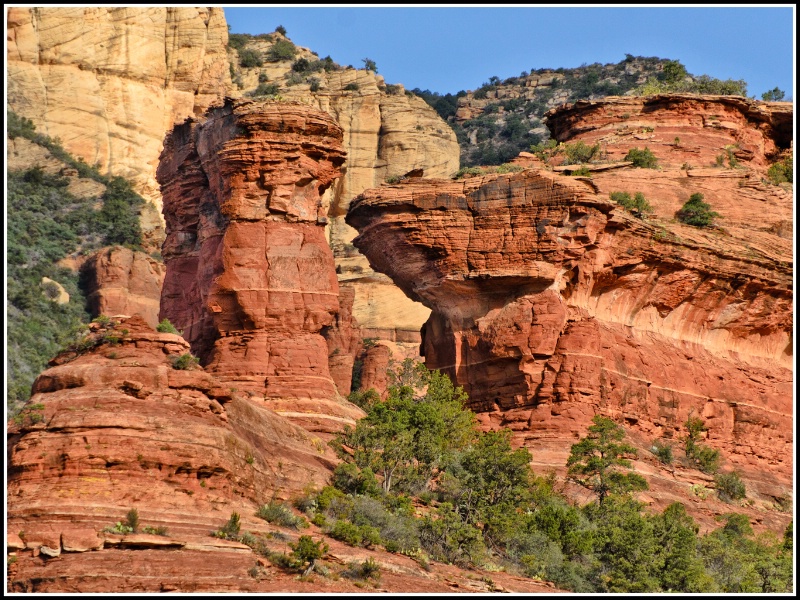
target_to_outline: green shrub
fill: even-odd
[[[168,528],[164,526],[159,526],[155,527],[151,526],[145,526],[142,528],[142,532],[148,534],[162,536],[168,536]]]
[[[712,211],[710,205],[703,201],[703,194],[695,192],[676,214],[676,218],[680,221],[686,224],[697,227],[704,227],[711,226],[715,217],[720,217],[719,213]]]
[[[366,410],[380,400],[380,396],[374,388],[370,388],[369,390],[353,391],[348,396],[348,401],[356,405],[365,410]]]
[[[213,533],[214,537],[224,539],[239,540],[240,524],[240,516],[237,512],[233,511],[229,519],[222,528]]]
[[[650,149],[646,147],[642,150],[635,148],[630,149],[624,158],[624,160],[633,162],[633,166],[640,168],[648,168],[653,169],[657,168],[657,159]]]
[[[571,143],[563,144],[560,148],[565,157],[564,162],[565,165],[587,163],[591,160],[599,157],[601,149],[600,143],[590,146],[579,140],[579,141]]]
[[[269,502],[258,509],[256,516],[265,520],[270,523],[292,528],[296,529],[307,528],[308,524],[305,518],[294,515],[288,507],[282,504],[275,502]]]
[[[309,570],[313,568],[317,560],[325,555],[329,551],[329,546],[321,539],[315,542],[310,536],[301,535],[296,543],[288,543],[292,551],[289,556],[296,561],[295,564],[301,567],[308,563],[309,565]]]
[[[570,175],[573,176],[591,177],[591,171],[586,167],[582,167],[580,168],[570,172]]]
[[[180,333],[172,324],[169,319],[165,318],[158,324],[157,329],[158,332],[165,333],[180,335]]]
[[[239,63],[241,67],[246,68],[260,67],[264,64],[260,52],[249,48],[245,48],[239,51]]]
[[[126,516],[126,523],[131,529],[134,533],[138,532],[139,524],[139,519],[138,510],[135,508],[131,508],[128,512]]]
[[[770,183],[777,185],[787,182],[792,183],[793,181],[793,154],[791,153],[770,166],[767,172],[767,176]]]
[[[725,502],[730,502],[734,500],[745,498],[746,494],[746,488],[738,473],[734,472],[722,474],[718,473],[715,477],[715,481],[717,492],[721,500]]]
[[[352,546],[363,546],[367,547],[381,543],[380,533],[378,529],[369,525],[358,525],[342,520],[337,520],[334,524],[329,533],[331,537]]]
[[[307,81],[309,84],[311,93],[312,92],[316,92],[320,90],[321,84],[319,78],[315,77],[310,77]]]
[[[286,36],[287,31],[286,30],[282,25],[280,25],[276,27],[275,32],[279,33],[284,36]]]
[[[286,60],[290,60],[294,58],[297,52],[297,50],[294,44],[288,40],[284,39],[280,39],[271,46],[267,54],[267,59],[271,62],[276,62]]]
[[[259,83],[264,83],[268,82],[269,78],[267,74],[263,72],[259,73],[258,80]]]
[[[654,455],[656,455],[661,462],[665,464],[672,464],[673,460],[673,453],[671,444],[658,440],[654,441],[651,449]]]
[[[356,91],[359,89],[359,85],[355,82],[352,82],[348,84],[343,88],[345,91]]]
[[[693,453],[693,458],[699,469],[705,473],[712,474],[718,470],[721,460],[721,456],[719,451],[704,445],[697,444]]]
[[[349,562],[347,570],[342,571],[341,575],[347,578],[354,579],[359,579],[363,580],[372,579],[376,581],[380,580],[380,565],[371,557],[360,563],[356,561]]]
[[[610,192],[610,199],[618,204],[636,216],[641,217],[653,212],[653,209],[641,192],[635,192],[633,199],[628,192]]]
[[[785,96],[785,92],[776,86],[776,87],[762,94],[762,101],[782,101]]]
[[[279,84],[275,83],[262,83],[257,86],[258,87],[247,95],[252,97],[261,96],[275,96],[279,94],[280,88]]]
[[[170,360],[173,369],[180,370],[191,370],[199,364],[199,358],[195,357],[189,353],[186,353],[179,356],[170,356]]]
[[[229,34],[228,46],[237,50],[242,50],[247,44],[252,37],[248,34]]]
[[[363,61],[365,70],[370,71],[374,73],[378,73],[378,70],[376,64],[374,60],[367,58],[365,58],[361,60]]]

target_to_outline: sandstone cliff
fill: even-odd
[[[158,173],[163,192],[167,234],[163,250],[167,271],[160,312],[181,330],[206,367],[224,382],[267,398],[271,408],[313,429],[336,430],[363,414],[354,406],[339,400],[328,365],[328,347],[321,330],[332,325],[339,310],[339,290],[333,257],[324,235],[327,210],[323,196],[338,175],[344,159],[341,129],[328,114],[297,103],[238,100],[212,110],[204,121],[190,120],[179,126],[167,138]]]
[[[164,134],[173,124],[218,102],[230,80],[226,51],[228,33],[222,8],[168,7],[93,7],[27,8],[8,8],[7,34],[8,104],[17,114],[32,119],[41,133],[60,138],[66,150],[105,171],[134,181],[137,191],[160,210],[160,196],[154,176]],[[157,218],[151,232],[156,249],[164,235]]]
[[[509,175],[491,175],[458,181],[420,181],[364,192],[352,205],[347,220],[361,231],[355,242],[377,270],[387,273],[409,295],[434,311],[424,328],[423,352],[428,366],[446,371],[470,394],[471,404],[488,426],[510,426],[542,466],[563,467],[570,446],[598,411],[628,425],[646,448],[654,438],[678,439],[688,416],[701,416],[709,427],[708,442],[747,477],[751,489],[765,502],[791,492],[792,469],[792,247],[784,232],[791,227],[792,194],[761,181],[767,162],[786,141],[785,108],[720,97],[624,98],[582,103],[553,113],[550,125],[559,140],[600,140],[609,157],[623,157],[630,147],[647,145],[659,159],[660,170],[636,169],[623,163],[585,179],[556,175],[540,167]],[[692,193],[699,191],[720,215],[719,228],[697,229],[674,221],[674,214]],[[656,212],[651,219],[639,220],[608,199],[610,191],[643,191]],[[715,169],[702,164],[734,142],[741,151],[739,169]],[[646,140],[624,135],[620,128],[648,128]],[[681,481],[670,493],[685,496],[689,484]],[[681,168],[690,152],[696,169]]]
[[[254,52],[264,60],[263,65],[236,69],[232,96],[257,94],[264,86],[273,85],[280,98],[304,102],[325,111],[334,117],[343,130],[343,145],[347,153],[341,176],[329,191],[330,205],[327,236],[334,253],[340,284],[354,288],[353,314],[365,336],[403,342],[418,342],[421,325],[430,314],[427,308],[411,301],[384,275],[373,271],[366,260],[351,244],[356,232],[345,223],[344,217],[353,198],[365,189],[381,185],[388,179],[399,178],[415,170],[421,170],[425,177],[449,177],[459,169],[459,152],[457,140],[451,128],[419,97],[405,93],[402,85],[387,85],[382,76],[370,71],[341,67],[332,62],[326,62],[327,68],[314,68],[321,63],[317,54],[296,45],[294,57],[281,60],[270,60],[270,52],[277,43],[292,44],[285,36],[275,32],[247,39],[242,51]],[[297,71],[295,64],[304,59],[310,66],[307,72]],[[232,64],[239,63],[238,52],[232,49]]]

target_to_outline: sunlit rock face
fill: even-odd
[[[584,433],[593,415],[600,412],[625,423],[644,438],[678,438],[689,415],[702,417],[709,429],[707,441],[749,477],[755,490],[778,497],[792,486],[792,248],[785,234],[787,220],[791,231],[791,193],[760,181],[767,165],[783,143],[779,128],[751,115],[751,105],[710,98],[683,99],[681,120],[671,119],[672,104],[664,99],[651,106],[640,99],[597,102],[555,115],[570,120],[570,133],[578,139],[602,139],[608,154],[623,157],[629,148],[645,145],[626,136],[598,137],[592,124],[612,130],[631,120],[658,133],[663,121],[676,127],[645,141],[659,159],[660,171],[622,166],[581,179],[555,174],[522,158],[526,171],[462,180],[416,181],[367,191],[355,200],[346,219],[361,232],[354,242],[378,271],[388,274],[406,294],[433,310],[423,330],[422,350],[428,367],[442,369],[469,393],[471,406],[487,425],[511,427],[543,465],[563,467],[571,442]],[[700,174],[683,168],[684,156],[673,149],[675,134],[697,146],[701,158],[733,139],[750,140],[751,154],[742,154],[740,169],[704,169]],[[673,214],[698,190],[720,215],[719,228],[699,229],[676,222]],[[655,215],[642,221],[609,200],[610,191],[644,191]],[[686,115],[696,112],[731,112],[732,125],[721,139],[718,127],[703,128],[703,121]],[[568,130],[559,120],[551,129]],[[604,118],[593,118],[591,107]]]
[[[204,120],[189,120],[168,135],[157,175],[162,187],[167,234],[162,252],[167,267],[160,313],[181,329],[208,370],[227,383],[266,398],[271,408],[314,430],[335,430],[362,414],[354,405],[340,401],[328,365],[328,348],[322,329],[331,327],[339,310],[339,292],[333,256],[325,238],[327,208],[323,195],[338,175],[344,159],[341,129],[329,115],[301,104],[236,100],[210,112]]]

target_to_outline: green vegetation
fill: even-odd
[[[377,74],[378,70],[376,64],[374,60],[367,58],[361,59],[364,64],[364,68],[368,71],[370,71]]]
[[[624,428],[605,417],[596,416],[586,435],[572,447],[568,464],[570,478],[591,490],[597,499],[580,508],[557,492],[555,475],[537,476],[530,469],[531,456],[525,448],[513,449],[509,430],[480,433],[470,412],[463,405],[466,396],[442,375],[406,360],[391,373],[391,384],[385,402],[375,396],[363,404],[368,415],[331,443],[343,461],[334,472],[331,484],[296,502],[330,536],[354,546],[377,547],[409,555],[424,566],[431,559],[461,566],[498,569],[555,582],[558,587],[578,592],[650,593],[657,592],[718,592],[760,589],[790,591],[791,578],[791,534],[781,540],[753,536],[744,516],[731,516],[725,526],[702,537],[682,504],[674,503],[660,513],[649,512],[632,494],[647,487],[644,478],[632,471],[633,447],[626,443]],[[703,425],[702,420],[689,426],[689,444],[695,454],[703,447],[699,442]],[[652,450],[669,463],[671,447],[657,442]],[[349,577],[359,578],[359,565],[350,565]],[[735,580],[736,568],[748,574],[745,582]],[[725,555],[725,549],[735,548],[733,555]]]
[[[776,86],[776,87],[762,94],[762,101],[780,101],[784,100],[785,92]]]
[[[264,64],[260,52],[250,48],[244,48],[239,51],[239,63],[241,67],[246,68],[260,67]]]
[[[569,143],[560,145],[560,150],[564,157],[564,164],[566,165],[587,163],[594,159],[598,158],[600,154],[601,148],[599,143],[590,146],[581,141]]]
[[[646,147],[642,150],[635,148],[631,148],[624,158],[625,161],[632,161],[634,167],[643,168],[648,168],[653,169],[657,168],[657,159],[653,153]]]
[[[297,543],[288,543],[292,550],[290,556],[295,562],[296,566],[302,568],[307,564],[308,566],[304,572],[304,576],[308,574],[315,568],[317,560],[321,558],[327,553],[329,549],[328,545],[321,540],[315,542],[310,536],[304,535],[299,537]]]
[[[493,173],[502,174],[520,172],[524,170],[523,166],[507,163],[505,163],[497,166],[477,167],[464,167],[460,169],[453,176],[454,179],[461,179],[467,176],[479,176]]]
[[[78,275],[56,263],[74,253],[86,254],[105,246],[120,244],[136,250],[141,250],[141,233],[138,216],[143,200],[123,178],[101,175],[98,170],[74,158],[62,148],[58,141],[37,133],[31,121],[7,110],[8,134],[10,138],[23,137],[47,149],[53,156],[78,171],[79,176],[89,178],[107,186],[101,198],[78,198],[67,192],[68,178],[47,173],[36,165],[24,170],[7,172],[7,252],[7,403],[10,417],[14,416],[29,397],[32,381],[46,366],[48,360],[73,339],[80,326],[90,318],[86,310],[86,298]],[[71,300],[65,304],[54,303],[42,292],[41,283],[44,276],[64,286]]]
[[[684,425],[687,429],[687,434],[684,438],[684,447],[686,458],[699,468],[702,471],[708,473],[715,473],[718,469],[721,458],[719,451],[699,443],[703,432],[706,430],[703,420],[697,417],[689,417]]]
[[[119,521],[113,526],[104,528],[103,531],[120,535],[123,535],[131,533],[138,533],[140,525],[138,511],[136,508],[131,508],[128,512],[124,521]],[[166,528],[163,533],[158,535],[166,535]],[[146,530],[145,533],[149,533]]]
[[[240,522],[240,516],[237,512],[233,511],[228,521],[218,530],[212,533],[213,536],[218,538],[238,541],[241,527]]]
[[[653,442],[652,449],[653,454],[655,454],[662,463],[669,465],[673,463],[673,452],[672,445],[668,443],[657,440]]]
[[[287,32],[287,30],[281,25],[280,25],[276,27],[275,32],[279,33],[284,36],[286,36]]]
[[[634,447],[622,442],[625,436],[624,429],[609,419],[598,415],[593,418],[593,425],[588,428],[589,434],[578,443],[572,446],[568,462],[568,477],[597,494],[600,506],[609,494],[648,489],[647,482],[639,474],[622,472],[621,468],[630,469],[631,463],[628,457],[636,457],[637,453]]]
[[[168,320],[170,319],[164,318],[157,326],[157,331],[163,333],[168,333],[172,334],[181,335],[181,332],[175,328],[173,324]]]
[[[271,62],[275,62],[293,59],[297,53],[297,48],[292,42],[287,39],[279,39],[271,46],[267,53],[267,60]]]
[[[266,96],[276,96],[280,93],[280,88],[279,84],[275,83],[260,83],[255,90],[247,93],[246,95],[251,97]]]
[[[641,192],[635,192],[633,199],[628,192],[615,191],[610,193],[610,199],[618,204],[636,216],[640,218],[653,212],[652,207]]]
[[[779,185],[782,183],[793,183],[793,153],[790,152],[781,159],[771,165],[767,171],[767,175],[769,182],[775,185]]]
[[[718,494],[721,499],[726,502],[745,498],[746,494],[746,488],[737,472],[725,473],[726,474],[718,473],[715,477],[715,482]]]
[[[714,218],[719,217],[719,213],[712,211],[710,205],[703,201],[703,194],[695,192],[676,214],[676,218],[683,223],[697,227],[707,227],[713,225]]]
[[[189,353],[185,353],[179,356],[174,355],[170,356],[170,361],[173,369],[180,370],[191,370],[200,363],[198,358]]]
[[[695,76],[689,74],[685,67],[678,61],[669,60],[664,63],[662,71],[655,76],[648,78],[646,82],[635,90],[636,95],[651,95],[663,93],[685,93],[747,96],[747,83],[743,80],[720,80],[707,75]]]
[[[345,85],[343,89],[346,91],[356,91],[359,89],[359,85],[355,82],[348,83],[350,84]]]
[[[282,526],[296,529],[307,528],[308,524],[305,518],[294,515],[290,508],[278,502],[272,501],[258,508],[256,515],[268,522]]]

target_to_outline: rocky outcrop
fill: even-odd
[[[140,315],[148,325],[154,328],[158,325],[160,293],[165,273],[165,266],[144,253],[117,246],[103,249],[89,257],[81,266],[81,278],[87,298],[88,307],[93,316],[102,315]]]
[[[335,430],[362,414],[355,406],[339,401],[328,366],[328,347],[321,330],[332,325],[339,308],[339,292],[333,257],[324,235],[327,210],[323,196],[338,175],[344,159],[340,128],[328,114],[297,103],[238,100],[210,112],[205,120],[189,120],[168,135],[157,176],[162,185],[167,234],[162,252],[167,268],[160,313],[180,329],[208,370],[228,384],[268,399],[270,408],[314,429]]]
[[[351,393],[353,369],[355,359],[362,347],[362,341],[360,329],[352,314],[354,291],[353,287],[340,287],[339,310],[335,316],[332,325],[322,330],[328,347],[328,364],[331,376],[339,394],[346,397]]]
[[[663,164],[660,171],[628,167],[597,173],[589,182],[535,168],[509,175],[491,175],[460,181],[412,182],[366,192],[353,202],[347,221],[361,231],[354,243],[367,255],[375,269],[387,273],[410,297],[433,309],[422,336],[426,365],[446,371],[470,394],[471,404],[488,426],[509,426],[538,456],[549,453],[550,466],[563,466],[570,446],[598,412],[614,417],[646,438],[679,438],[688,415],[701,416],[709,428],[708,442],[746,476],[756,494],[778,497],[791,488],[792,356],[792,253],[790,241],[775,234],[777,225],[791,219],[791,194],[759,180],[776,137],[756,119],[742,118],[736,138],[752,142],[742,170],[710,169],[704,178],[689,177],[666,144],[648,144]],[[704,192],[723,228],[702,230],[674,222],[673,215],[695,190]],[[609,200],[609,191],[644,191],[656,213],[650,220],[637,219]],[[718,128],[696,131],[696,120],[686,119],[683,131],[670,130],[666,135],[694,140],[707,153],[719,152]],[[643,109],[637,119],[668,120],[669,103]],[[697,99],[696,111],[708,113],[715,99]],[[593,139],[588,118],[579,139]],[[606,139],[608,155],[626,153]],[[721,115],[729,105],[721,100],[714,106]]]
[[[160,210],[160,193],[154,175],[165,132],[189,115],[202,113],[211,105],[219,102],[230,79],[226,49],[228,34],[222,8],[172,7],[41,7],[33,8],[11,7],[7,13],[7,74],[9,107],[17,113],[34,121],[39,132],[60,138],[67,151],[104,171],[130,179],[139,193]],[[158,218],[148,233],[155,250],[164,238]]]
[[[387,85],[382,76],[370,71],[335,66],[302,75],[291,68],[295,61],[304,59],[310,63],[318,62],[320,57],[306,48],[296,46],[296,54],[291,60],[265,61],[261,67],[238,68],[232,95],[253,94],[264,76],[271,84],[280,86],[280,97],[306,102],[330,114],[343,129],[343,145],[348,155],[340,178],[329,191],[330,207],[327,235],[334,254],[340,284],[354,289],[353,314],[363,331],[363,337],[375,337],[400,342],[418,343],[420,325],[429,317],[429,309],[410,300],[384,275],[373,271],[366,260],[351,244],[357,232],[345,223],[344,217],[353,198],[366,189],[381,185],[388,179],[399,178],[415,170],[421,170],[424,177],[449,177],[459,169],[459,148],[454,132],[422,99],[405,91],[402,85]],[[270,34],[249,39],[245,48],[266,57],[275,43],[289,41],[277,31]],[[232,63],[238,63],[238,57],[232,57]]]
[[[95,327],[75,352],[61,353],[34,382],[32,399],[20,416],[8,424],[7,529],[21,537],[21,549],[49,557],[74,555],[107,549],[113,562],[114,549],[149,548],[186,549],[185,566],[197,556],[225,556],[230,550],[249,551],[247,547],[209,537],[209,532],[220,528],[234,510],[241,514],[243,523],[259,521],[253,518],[256,508],[274,496],[285,498],[301,492],[308,484],[325,485],[335,458],[318,438],[224,385],[198,366],[180,370],[178,359],[189,352],[189,344],[178,335],[155,332],[138,316]],[[130,508],[138,509],[141,527],[166,527],[170,537],[154,535],[115,535],[101,530],[123,520]],[[92,558],[84,558],[76,586],[92,589]]]

